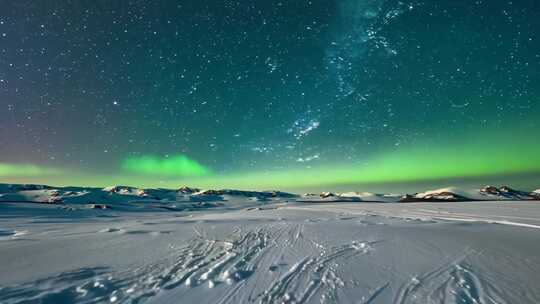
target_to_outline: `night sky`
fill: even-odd
[[[327,188],[348,184],[353,191],[365,184],[511,177],[532,174],[537,182],[540,170],[540,4],[537,0],[497,1],[429,0],[425,1],[343,0],[284,1],[264,0],[240,1],[64,1],[0,1],[0,182],[31,182],[60,185],[108,186],[112,183],[156,187],[178,187],[184,184],[203,187],[268,188],[290,189],[312,187]]]

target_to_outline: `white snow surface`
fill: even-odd
[[[351,193],[314,195],[295,195],[276,191],[260,192],[255,191],[180,189],[140,189],[131,187],[85,188],[54,188],[43,185],[0,185],[0,303],[540,303],[540,229],[540,202],[520,192],[522,200],[510,200],[506,191],[503,196],[481,194],[478,190],[440,189],[408,196],[408,203],[398,203],[405,195],[398,194]],[[464,202],[444,202],[448,193],[472,199]],[[434,195],[437,202],[410,202],[416,198],[423,200]]]

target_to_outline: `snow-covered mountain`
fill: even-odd
[[[250,203],[289,199],[294,199],[297,195],[278,191],[244,191],[224,189],[220,190],[202,190],[194,188],[184,187],[177,189],[147,189],[125,186],[114,186],[103,188],[73,187],[54,187],[42,185],[0,184],[0,202],[18,202],[52,204],[82,208],[132,210],[162,209],[171,210],[188,210],[226,206],[225,202],[234,201],[235,206],[243,202],[246,207]]]
[[[447,202],[455,201],[490,201],[513,200],[535,200],[540,199],[540,195],[534,192],[529,192],[513,189],[507,186],[503,186],[499,188],[494,186],[486,186],[480,189],[466,190],[453,187],[434,190],[418,193],[411,195],[406,195],[401,198],[399,202],[410,202],[433,201],[449,201]]]
[[[40,203],[67,205],[76,205],[83,207],[106,209],[111,208],[129,209],[162,208],[169,208],[173,210],[191,208],[225,206],[231,201],[248,203],[274,201],[315,203],[336,202],[382,202],[387,203],[428,202],[498,201],[503,200],[540,200],[540,189],[530,192],[516,190],[506,186],[499,187],[487,186],[480,189],[466,190],[453,187],[439,189],[411,194],[379,194],[367,192],[349,192],[341,193],[323,192],[319,194],[307,194],[299,195],[277,191],[249,191],[225,189],[217,190],[208,189],[204,190],[185,186],[178,189],[147,189],[125,186],[114,186],[103,188],[75,187],[53,187],[45,185],[5,184],[0,184],[0,202],[17,202]]]
[[[466,190],[454,187],[444,188],[410,194],[382,194],[366,192],[351,192],[339,193],[323,192],[319,195],[313,194],[305,194],[306,201],[319,201],[323,202],[327,201],[331,202],[348,201],[377,202],[393,203],[422,202],[456,202],[479,201],[523,200],[540,200],[540,189],[530,192],[513,189],[507,186],[503,186],[499,188],[494,186],[486,186],[480,189],[476,189]]]

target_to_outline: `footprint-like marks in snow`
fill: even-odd
[[[376,242],[353,241],[353,242],[332,248],[328,251],[324,250],[318,255],[310,256],[304,258],[292,266],[286,273],[276,280],[259,296],[261,304],[270,303],[306,303],[316,295],[319,295],[321,303],[334,303],[339,302],[339,290],[345,288],[345,283],[337,274],[336,264],[339,260],[344,261],[356,256],[369,253]]]
[[[400,304],[413,303],[470,304],[501,304],[506,303],[495,286],[484,280],[474,271],[472,267],[462,262],[452,263],[418,277],[414,277],[400,289],[395,302]]]
[[[291,266],[284,264],[277,265],[273,272],[262,266],[272,250],[283,246],[282,238],[292,237],[291,245],[304,240],[302,235],[303,224],[298,225],[278,225],[284,229],[268,226],[264,226],[254,230],[245,231],[241,229],[236,229],[224,239],[213,239],[208,237],[204,230],[199,229],[194,238],[188,241],[186,245],[154,263],[115,272],[105,268],[86,268],[31,282],[25,284],[0,288],[0,302],[12,304],[25,303],[79,303],[128,302],[137,303],[155,295],[161,291],[176,288],[213,288],[219,285],[229,286],[226,293],[220,300],[225,303],[233,300],[232,295],[237,291],[251,285],[247,284],[257,268],[268,274],[272,273],[273,278],[263,292],[253,295],[250,300],[259,303],[305,303],[317,299],[322,303],[334,303],[339,301],[340,290],[347,287],[345,282],[338,276],[338,265],[356,256],[367,254],[371,251],[375,242],[356,241],[333,247],[323,247]],[[109,228],[101,231],[119,233],[121,228]],[[278,270],[283,267],[290,267],[283,274]]]

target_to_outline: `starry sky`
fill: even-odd
[[[31,182],[62,185],[106,186],[114,183],[153,187],[178,187],[184,184],[205,187],[304,189],[345,187],[354,190],[373,184],[449,182],[469,180],[505,179],[526,187],[540,180],[540,2],[533,0],[501,1],[408,0],[216,1],[62,1],[0,1],[0,182]]]

